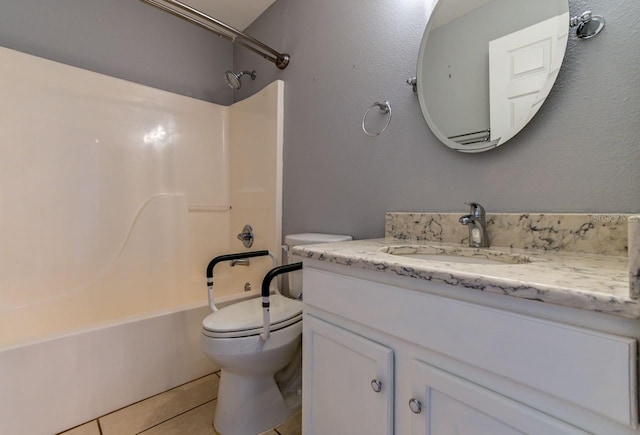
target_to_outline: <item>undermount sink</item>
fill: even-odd
[[[433,261],[456,263],[479,264],[522,264],[532,262],[528,256],[502,251],[490,250],[483,248],[470,248],[451,246],[415,245],[405,245],[401,246],[394,246],[382,248],[380,251],[387,254],[408,258]]]

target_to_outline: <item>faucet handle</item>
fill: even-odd
[[[465,204],[470,206],[470,214],[477,218],[479,218],[485,216],[485,208],[478,203],[474,202],[465,202]]]
[[[469,225],[471,222],[472,216],[470,215],[464,215],[459,218],[459,223],[463,225]]]

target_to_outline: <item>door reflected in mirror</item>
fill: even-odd
[[[421,109],[427,123],[435,135],[450,148],[469,153],[487,151],[505,143],[519,132],[537,112],[548,95],[556,79],[565,53],[569,27],[568,0],[440,0],[433,11],[425,30],[420,49],[417,68],[417,89]]]

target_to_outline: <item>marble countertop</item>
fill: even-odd
[[[477,254],[498,257],[516,258],[527,262],[519,264],[475,264],[417,259],[381,252],[393,247],[414,246],[424,249],[431,247],[443,247],[447,250],[471,249],[464,245],[444,244],[424,241],[418,242],[388,238],[299,246],[293,248],[292,253],[300,257],[422,280],[443,283],[485,292],[500,294],[553,304],[600,312],[627,318],[640,319],[640,301],[629,298],[629,273],[627,257],[516,249],[496,247],[478,249]]]

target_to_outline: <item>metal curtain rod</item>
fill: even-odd
[[[219,36],[232,42],[234,42],[260,55],[265,59],[274,63],[280,69],[284,69],[289,64],[290,56],[279,52],[229,25],[218,20],[178,0],[141,0],[156,7],[200,26],[215,33]],[[182,10],[182,11],[171,8],[163,3],[168,3]]]

